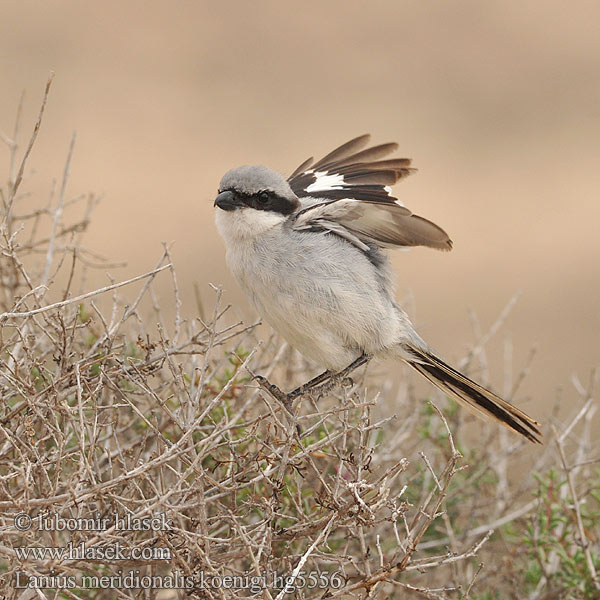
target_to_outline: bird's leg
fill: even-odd
[[[341,382],[345,380],[350,373],[370,360],[371,356],[363,353],[355,360],[342,370],[336,373],[329,373],[328,377],[323,377],[325,373],[315,379],[324,378],[319,381],[326,381],[320,385],[313,385],[299,394],[309,392],[307,393],[318,395],[328,392]],[[294,390],[291,394],[295,394],[298,390]],[[312,383],[315,380],[311,380],[307,385]]]
[[[307,393],[319,395],[327,392],[332,389],[339,383],[345,380],[348,375],[357,368],[369,361],[371,356],[362,354],[344,369],[336,373],[328,370],[324,372],[287,394],[277,386],[269,382],[266,378],[259,376],[254,377],[260,387],[269,393],[277,400],[282,403],[289,413],[292,414],[292,401],[299,396]]]
[[[277,386],[271,383],[265,378],[261,376],[255,376],[254,378],[258,383],[261,388],[268,392],[285,406],[287,410],[291,413],[291,401],[297,397],[302,395],[316,386],[326,381],[336,374],[329,370],[327,370],[290,392],[286,394]]]
[[[288,394],[288,395],[292,397],[296,397],[303,394],[309,390],[322,383],[326,381],[336,374],[334,371],[326,370],[309,381],[303,384]]]

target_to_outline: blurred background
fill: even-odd
[[[539,350],[517,399],[539,418],[560,392],[573,409],[580,401],[569,379],[576,373],[586,383],[591,369],[600,363],[600,204],[600,4],[593,1],[452,2],[386,1],[222,2],[137,0],[104,2],[4,0],[0,6],[0,129],[10,136],[21,93],[25,91],[21,144],[27,143],[50,70],[56,73],[42,128],[28,165],[37,172],[23,184],[35,206],[47,203],[53,179],[60,180],[72,133],[78,131],[67,192],[69,198],[89,191],[103,195],[85,244],[113,262],[126,261],[127,266],[110,270],[118,281],[152,269],[162,252],[161,241],[171,242],[186,315],[195,316],[194,281],[211,304],[208,282],[225,286],[225,296],[247,320],[256,317],[225,267],[224,249],[213,222],[213,201],[221,175],[235,165],[261,163],[288,174],[309,155],[320,156],[354,136],[371,131],[375,143],[398,141],[401,155],[412,157],[420,172],[394,189],[409,208],[446,228],[455,243],[449,254],[419,248],[393,255],[399,294],[423,335],[450,362],[463,357],[476,338],[467,311],[473,310],[485,332],[517,291],[521,296],[490,346],[491,383],[503,392],[505,347],[512,343],[511,369],[517,374],[535,344]],[[87,284],[106,284],[106,272],[101,270]],[[170,278],[164,277],[165,297],[170,297]]]

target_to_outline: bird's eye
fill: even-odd
[[[270,199],[270,193],[266,191],[262,191],[257,194],[257,201],[262,205],[264,205],[268,203]]]

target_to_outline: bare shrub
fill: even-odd
[[[72,145],[54,204],[27,214],[17,213],[29,154],[38,132],[50,86],[49,80],[37,125],[19,163],[17,137],[2,136],[9,150],[8,184],[2,189],[0,325],[0,578],[5,598],[236,598],[240,597],[359,598],[597,598],[600,485],[597,442],[592,423],[594,411],[593,380],[586,389],[575,381],[581,404],[566,427],[555,426],[542,451],[494,427],[479,425],[478,445],[468,450],[461,443],[466,415],[451,403],[443,414],[434,403],[417,398],[409,385],[378,404],[377,384],[366,387],[364,374],[326,397],[298,400],[292,415],[251,381],[253,372],[297,382],[310,374],[276,338],[258,344],[252,326],[232,321],[217,287],[209,316],[200,305],[195,320],[183,320],[176,271],[166,246],[155,267],[143,275],[90,291],[83,289],[86,270],[103,264],[81,242],[96,199],[65,197]],[[504,313],[466,359],[485,368],[485,343],[500,327]],[[172,297],[159,299],[154,287],[157,277],[171,277]],[[83,218],[68,224],[69,210],[80,202],[86,204]],[[528,363],[507,388],[513,397],[528,368]],[[139,288],[129,302],[120,293],[136,284]],[[167,317],[160,306],[175,306],[174,316]],[[45,220],[49,235],[38,234]],[[533,463],[524,467],[523,454]]]

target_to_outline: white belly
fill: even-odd
[[[350,248],[352,261],[348,261],[349,246],[333,238],[331,248],[318,246],[318,252],[309,244],[305,247],[301,238],[299,245],[286,248],[286,252],[278,255],[274,250],[277,246],[264,239],[260,243],[228,248],[227,261],[235,277],[261,316],[296,349],[309,359],[326,368],[334,370],[342,369],[363,353],[376,354],[396,344],[399,339],[404,315],[396,307],[388,289],[384,287],[374,268],[360,251]],[[345,263],[353,264],[351,269],[343,269]]]

